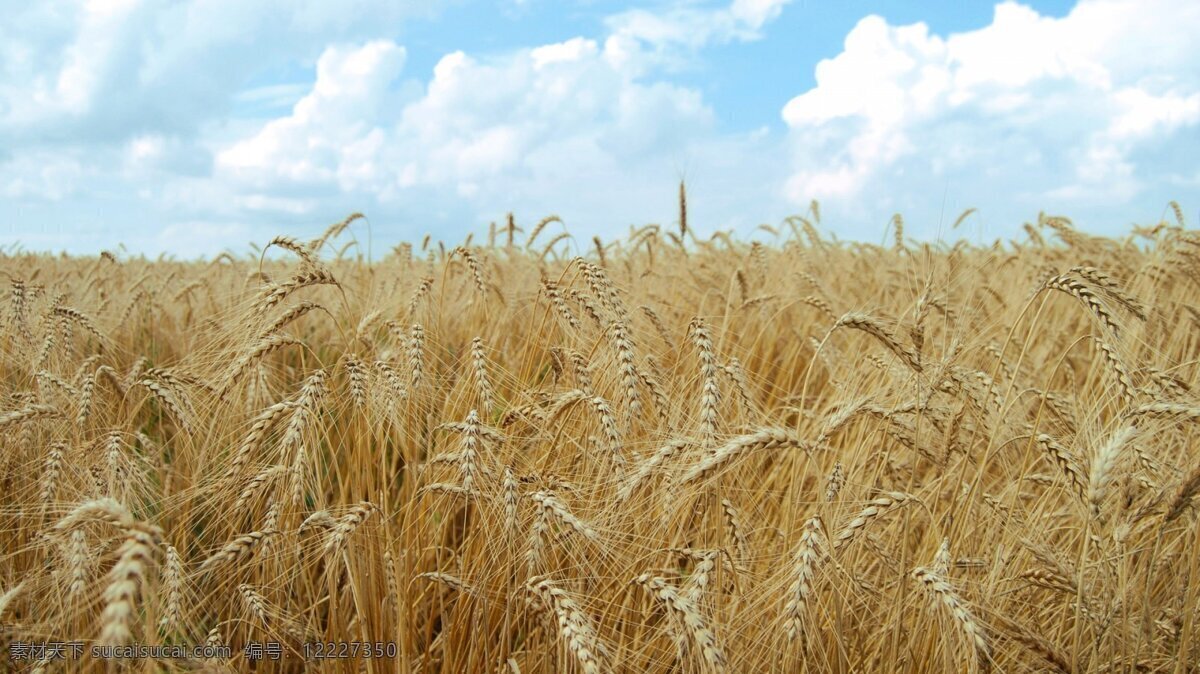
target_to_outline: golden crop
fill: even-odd
[[[1042,217],[1025,240],[988,246],[915,244],[898,235],[892,248],[835,242],[816,233],[817,212],[755,232],[764,244],[695,236],[682,209],[678,231],[644,226],[618,242],[575,242],[552,217],[523,233],[512,221],[492,231],[486,244],[399,246],[380,261],[366,262],[347,220],[312,242],[276,237],[265,254],[204,262],[15,254],[0,257],[10,288],[0,330],[0,633],[8,648],[0,665],[18,671],[622,672],[1176,672],[1195,667],[1200,558],[1192,500],[1200,486],[1197,357],[1200,353],[1200,235],[1166,222],[1122,240],[1088,237],[1063,218]],[[90,648],[140,645],[228,646],[229,658],[95,659]],[[81,642],[85,651],[64,660],[11,659],[44,642]],[[252,660],[255,644],[279,644],[281,659]]]

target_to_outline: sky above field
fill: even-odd
[[[733,228],[746,236],[820,201],[823,228],[842,238],[883,241],[891,214],[903,213],[907,235],[927,239],[1015,237],[1041,210],[1069,216],[1086,231],[1114,235],[1163,218],[1171,198],[1200,218],[1200,3],[1189,0],[1051,0],[1016,3],[825,0],[652,1],[564,0],[259,1],[233,0],[0,2],[0,244],[31,250],[94,252],[124,244],[129,252],[211,255],[283,234],[311,236],[355,210],[367,214],[373,251],[432,232],[452,243],[513,211],[520,225],[557,212],[580,242],[627,233],[630,225],[677,223],[677,185],[688,183],[690,223],[701,233]],[[956,232],[948,226],[968,206],[980,209]],[[369,228],[359,222],[353,232],[366,244]]]

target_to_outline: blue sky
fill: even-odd
[[[627,232],[630,225],[674,222],[676,184],[687,179],[692,223],[700,232],[731,228],[747,235],[821,200],[824,228],[843,238],[882,240],[892,213],[903,213],[909,234],[922,238],[1015,236],[1041,210],[1069,216],[1083,229],[1112,235],[1161,218],[1173,198],[1194,218],[1200,201],[1200,43],[1200,3],[1164,0],[1083,0],[1079,2],[947,2],[764,0],[618,2],[611,0],[357,0],[353,2],[198,0],[163,3],[134,0],[26,3],[0,2],[0,243],[36,250],[93,252],[122,243],[131,252],[210,255],[282,234],[309,236],[354,210],[368,214],[372,241],[380,248],[430,232],[453,242],[512,211],[524,223],[558,212],[579,240]],[[969,206],[980,210],[963,231],[946,232],[946,224]]]

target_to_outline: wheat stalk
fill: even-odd
[[[642,574],[633,581],[642,586],[665,606],[671,614],[681,621],[692,644],[700,654],[702,665],[705,671],[715,673],[726,672],[727,660],[723,650],[718,643],[716,637],[709,624],[692,600],[667,583],[663,578]]]
[[[815,516],[807,521],[803,527],[799,543],[793,556],[792,575],[794,579],[787,592],[787,599],[783,610],[785,631],[790,642],[794,641],[803,633],[816,567],[821,558],[822,534],[823,525],[819,517]]]
[[[912,577],[926,592],[933,599],[945,609],[972,644],[976,655],[975,662],[986,668],[991,658],[991,647],[982,627],[965,603],[950,584],[941,576],[931,569],[917,566],[912,573]]]
[[[592,621],[570,595],[548,579],[530,578],[526,586],[529,591],[541,598],[557,618],[560,637],[567,651],[575,658],[583,672],[590,674],[597,674],[609,670],[607,649],[603,645]]]

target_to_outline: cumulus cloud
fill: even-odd
[[[388,92],[401,90],[404,49],[390,42],[373,42],[357,47],[331,47],[319,58],[317,81],[288,116],[267,122],[260,131],[218,153],[218,174],[247,190],[272,191],[296,186],[337,184],[341,190],[378,199],[383,205],[414,194],[470,201],[474,215],[486,213],[493,217],[511,208],[554,209],[578,216],[576,221],[599,226],[615,217],[619,227],[644,216],[644,200],[649,174],[671,175],[670,162],[705,150],[696,148],[713,138],[714,113],[695,90],[661,81],[642,82],[593,39],[578,38],[482,59],[457,51],[438,61],[423,92],[400,105]]]
[[[366,0],[335,4],[314,0],[193,0],[165,3],[142,0],[49,0],[7,7],[0,25],[0,203],[8,213],[34,213],[66,227],[82,228],[96,218],[118,218],[139,228],[139,237],[179,217],[238,217],[237,203],[261,213],[269,211],[254,205],[288,203],[285,213],[295,213],[295,203],[240,197],[214,174],[214,152],[251,130],[231,112],[238,106],[269,105],[296,98],[295,83],[252,86],[257,75],[310,62],[331,40],[360,43],[380,34],[394,34],[412,17],[432,15],[440,6],[457,0],[418,0],[402,3]],[[76,248],[95,238],[67,237],[61,243]],[[39,225],[31,240],[46,241]],[[17,234],[26,234],[25,223],[17,223]]]
[[[636,68],[640,73],[650,68],[686,69],[694,60],[694,52],[708,45],[759,39],[765,24],[778,17],[790,0],[734,0],[730,5],[716,8],[703,8],[680,4],[659,10],[631,9],[609,16],[605,22],[609,29],[606,47],[610,60],[627,68]]]
[[[83,173],[83,167],[78,159],[58,153],[41,151],[22,154],[6,163],[12,176],[0,186],[0,195],[13,200],[32,201],[60,201],[74,194],[79,180]]]
[[[240,0],[213,0],[167,3],[138,0],[50,0],[7,8],[0,26],[0,146],[17,147],[52,142],[121,142],[146,132],[191,136],[206,122],[227,115],[231,101],[257,69],[265,69],[308,57],[315,41],[346,39],[355,40],[397,29],[408,17],[433,11],[437,0],[397,3],[365,0],[347,3],[328,3],[317,0],[244,2]]]
[[[1200,121],[1200,79],[1194,66],[1200,50],[1180,26],[1200,26],[1200,5],[1162,0],[1095,0],[1082,2],[1064,18],[1047,17],[1012,1],[997,5],[991,25],[942,38],[931,34],[924,23],[894,27],[878,16],[866,17],[847,35],[842,53],[817,65],[815,87],[791,99],[782,111],[795,151],[785,193],[798,205],[812,198],[830,199],[850,217],[881,216],[880,206],[929,214],[944,186],[1005,218],[1016,220],[1045,206],[1095,216],[1159,190],[1185,167],[1173,162],[1157,162],[1138,153],[1171,137],[1195,142]],[[1118,229],[1129,222],[1093,222],[1093,226]]]
[[[768,22],[778,17],[790,0],[734,0],[729,10],[734,19],[754,30],[760,29]]]
[[[110,220],[152,235],[137,237],[142,248],[213,249],[205,237],[261,239],[285,230],[302,235],[356,210],[367,212],[381,238],[413,237],[435,228],[454,238],[512,209],[527,219],[558,211],[578,236],[622,231],[627,225],[674,218],[674,181],[686,178],[697,228],[752,226],[806,208],[810,198],[821,198],[825,221],[847,236],[876,236],[894,211],[903,212],[912,234],[933,236],[945,196],[948,220],[965,206],[978,206],[996,235],[1011,232],[1041,209],[1064,212],[1092,229],[1117,231],[1134,219],[1151,219],[1168,199],[1187,201],[1200,185],[1193,157],[1200,131],[1200,44],[1188,38],[1200,24],[1200,4],[1164,0],[1083,0],[1064,18],[1047,17],[1011,0],[997,5],[991,23],[976,30],[939,36],[922,23],[895,26],[880,16],[866,16],[847,34],[841,52],[815,65],[815,87],[795,94],[780,111],[781,126],[733,133],[718,124],[726,103],[680,72],[703,72],[705,48],[768,38],[768,25],[787,9],[788,0],[731,0],[702,4],[685,0],[610,15],[599,32],[503,51],[450,51],[431,70],[415,71],[400,27],[408,18],[454,0],[350,3],[210,0],[163,4],[134,0],[53,1],[25,5],[0,23],[0,204],[24,218]],[[310,81],[253,78],[276,67],[305,73],[315,64]],[[100,245],[110,235],[90,224],[86,234],[67,238],[73,246]],[[40,230],[30,242],[52,240]]]
[[[318,60],[316,81],[311,91],[296,103],[290,116],[269,121],[255,136],[241,141],[222,151],[217,158],[218,166],[233,177],[264,185],[279,180],[316,186],[335,183],[347,188],[354,188],[354,177],[366,175],[371,169],[366,159],[382,140],[375,125],[392,95],[392,84],[402,70],[406,55],[404,48],[385,40],[376,40],[359,47],[335,46],[327,48]]]

